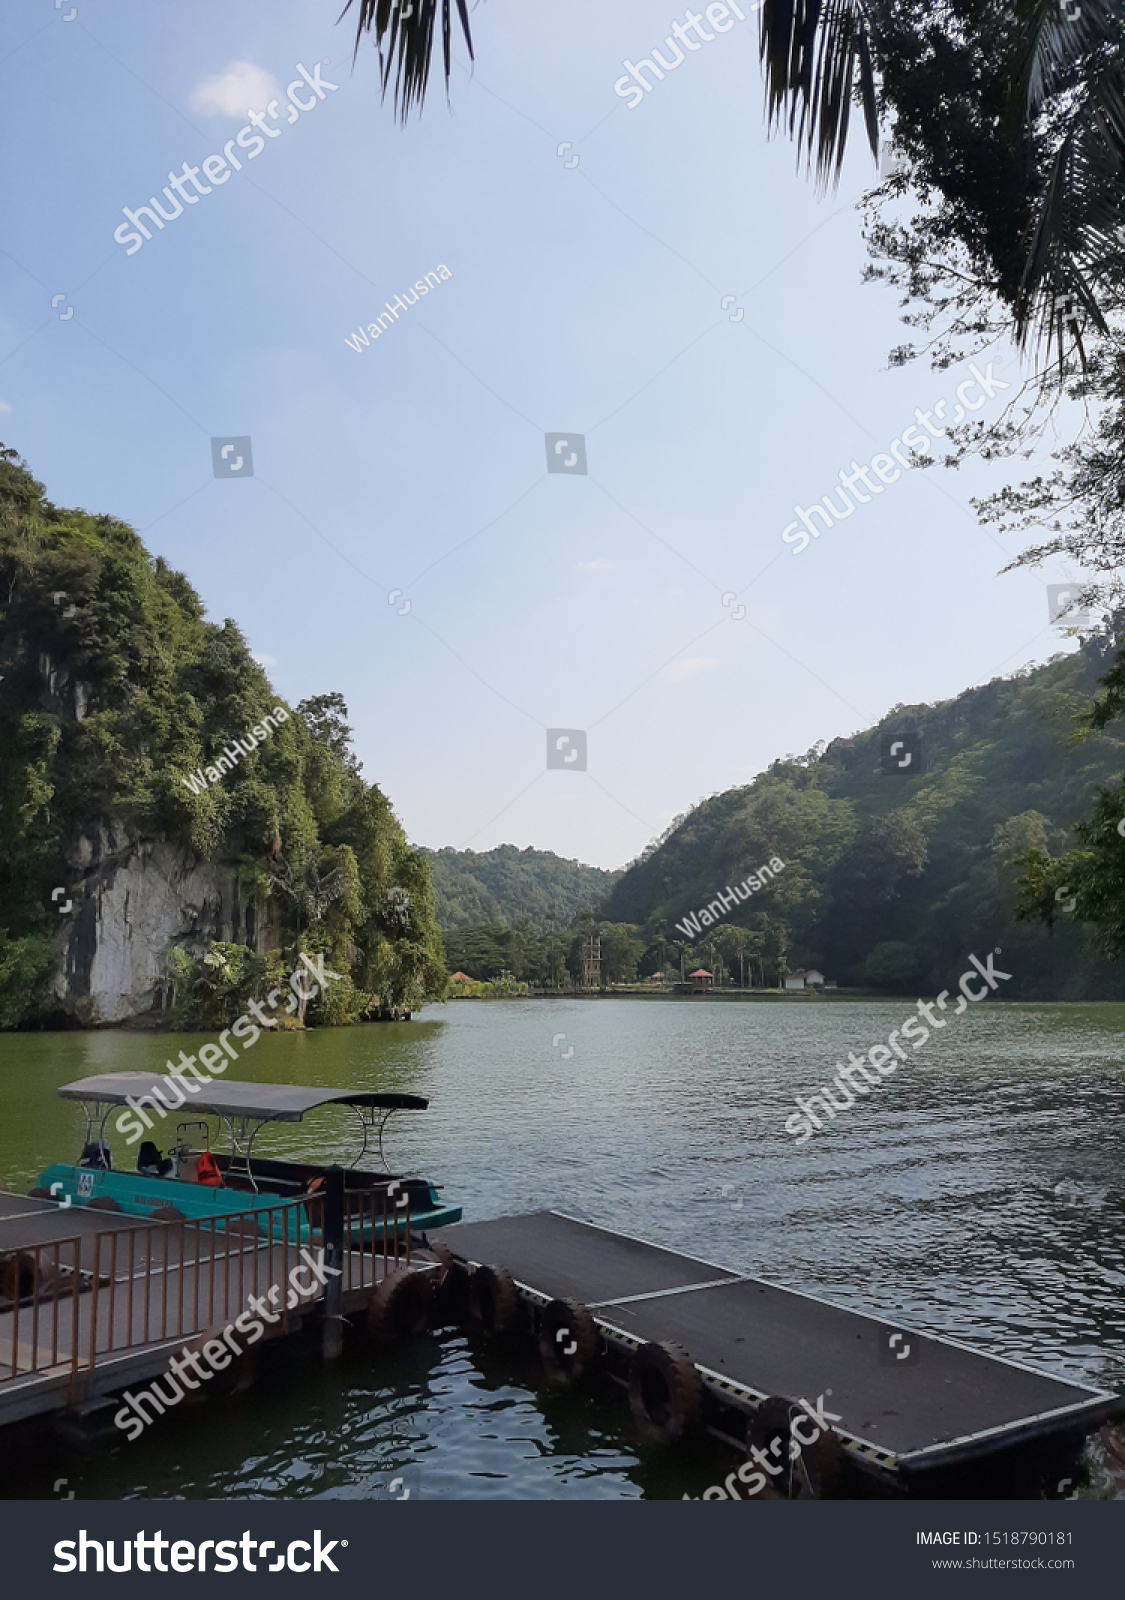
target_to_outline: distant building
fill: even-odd
[[[692,993],[706,992],[710,989],[713,979],[713,975],[705,969],[700,968],[689,975],[691,980],[692,988]]]
[[[818,969],[798,969],[794,972],[787,974],[784,980],[784,989],[789,990],[798,990],[827,987],[824,975]]]
[[[462,971],[458,971],[450,975],[449,982],[471,982],[476,981]]]

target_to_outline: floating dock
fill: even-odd
[[[735,1451],[740,1465],[709,1497],[1052,1498],[1078,1479],[1084,1440],[1123,1408],[1115,1395],[736,1272],[554,1211],[442,1227],[439,1239],[410,1232],[399,1180],[347,1190],[342,1169],[330,1168],[324,1192],[214,1218],[139,1216],[0,1193],[0,1426],[53,1412],[77,1432],[113,1431],[114,1395],[167,1374],[171,1357],[233,1346],[232,1362],[205,1388],[212,1396],[249,1386],[258,1352],[237,1326],[239,1317],[261,1320],[263,1344],[313,1329],[327,1361],[340,1355],[346,1326],[378,1346],[455,1323],[492,1340],[522,1333],[537,1341],[546,1377],[557,1383],[610,1380],[625,1387],[641,1438],[668,1447],[709,1436]]]
[[[804,1438],[816,1430],[814,1416],[828,1417],[838,1446],[837,1491],[904,1496],[1059,1494],[1060,1479],[1077,1479],[1076,1463],[1086,1437],[1122,1409],[1115,1396],[913,1329],[904,1329],[813,1296],[766,1282],[552,1211],[444,1228],[442,1240],[464,1272],[506,1269],[529,1322],[540,1327],[540,1349],[559,1338],[563,1350],[578,1343],[584,1312],[593,1321],[608,1374],[630,1384],[633,1413],[650,1433],[678,1435],[677,1414],[692,1422],[692,1395],[675,1393],[684,1376],[672,1368],[629,1375],[640,1351],[660,1345],[688,1353],[700,1388],[699,1426],[743,1452],[788,1415],[801,1418]],[[816,1493],[817,1462],[810,1460],[800,1491]]]
[[[339,1355],[344,1316],[362,1324],[373,1308],[390,1330],[422,1320],[426,1295],[402,1291],[402,1278],[434,1276],[433,1258],[412,1258],[409,1228],[397,1222],[389,1185],[345,1194],[340,1190],[271,1207],[202,1219],[130,1215],[89,1206],[72,1206],[0,1192],[0,1427],[45,1413],[98,1414],[104,1425],[105,1397],[163,1374],[183,1346],[219,1340],[240,1316],[255,1321],[254,1299],[267,1310],[256,1317],[264,1331],[251,1342],[242,1330],[231,1333],[233,1371],[224,1381],[246,1386],[259,1339],[287,1338],[311,1319],[323,1325],[325,1358]],[[318,1276],[312,1262],[333,1269]]]

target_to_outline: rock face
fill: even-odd
[[[257,951],[266,947],[272,930],[269,917],[239,885],[236,866],[220,862],[201,862],[164,841],[130,839],[102,826],[78,838],[69,854],[73,876],[66,892],[73,905],[63,920],[64,961],[54,989],[60,1012],[85,1026],[113,1025],[164,1007],[164,968],[170,951],[179,945],[193,952],[205,949],[210,940],[231,940]]]

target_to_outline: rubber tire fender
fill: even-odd
[[[149,1220],[160,1221],[182,1225],[186,1222],[186,1215],[176,1207],[169,1205],[164,1205],[150,1212]]]
[[[435,1326],[463,1324],[468,1317],[469,1278],[465,1269],[455,1258],[447,1246],[440,1242],[430,1242],[428,1248],[441,1265],[433,1275],[434,1285],[433,1321]]]
[[[470,1281],[470,1311],[474,1324],[490,1337],[500,1336],[511,1329],[518,1315],[519,1297],[512,1275],[504,1267],[481,1265],[474,1272]]]
[[[579,1302],[554,1298],[540,1313],[538,1339],[540,1355],[548,1379],[557,1385],[577,1386],[598,1366],[602,1352],[601,1338],[594,1319],[587,1307]]]
[[[433,1274],[402,1269],[389,1272],[372,1292],[368,1302],[366,1325],[368,1336],[373,1342],[384,1345],[414,1336],[423,1330],[429,1322],[434,1292]]]
[[[843,1462],[843,1447],[839,1437],[831,1428],[820,1433],[814,1445],[802,1448],[801,1457],[805,1480],[801,1486],[798,1498],[824,1500],[836,1498],[838,1485]]]
[[[17,1249],[0,1256],[0,1296],[5,1302],[3,1309],[8,1311],[47,1286],[45,1272],[36,1270],[36,1257],[34,1252]]]
[[[648,1342],[634,1354],[629,1367],[629,1402],[634,1421],[643,1438],[650,1443],[666,1445],[676,1444],[698,1426],[702,1408],[702,1380],[688,1353],[679,1346],[668,1342]]]
[[[775,1395],[763,1399],[747,1420],[747,1454],[755,1446],[777,1467],[784,1469],[778,1473],[771,1473],[762,1468],[772,1495],[781,1498],[795,1498],[801,1483],[801,1474],[791,1456],[791,1422],[794,1415],[804,1415],[803,1410],[787,1397]]]
[[[110,1196],[101,1196],[88,1200],[85,1204],[85,1209],[113,1213],[123,1213],[123,1208],[119,1202]]]

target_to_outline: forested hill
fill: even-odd
[[[602,912],[612,922],[638,924],[648,949],[642,968],[666,960],[681,937],[673,925],[777,855],[786,865],[774,882],[703,931],[694,948],[703,956],[712,948],[736,971],[740,944],[790,968],[820,966],[831,980],[901,989],[942,987],[971,952],[1003,947],[1005,970],[1015,974],[1008,996],[1125,998],[1123,969],[1097,955],[1090,932],[1066,916],[1064,895],[1054,929],[1015,919],[1016,858],[1035,846],[1056,857],[1073,845],[1072,826],[1088,812],[1096,786],[1116,783],[1125,767],[1125,740],[1113,729],[1075,741],[1076,714],[1088,707],[1112,656],[1109,642],[1095,637],[1071,655],[935,705],[897,706],[875,729],[774,765],[750,784],[715,796],[697,806],[619,878]],[[921,736],[922,774],[883,775],[880,741],[906,733]]]
[[[438,924],[444,932],[488,924],[504,928],[524,919],[537,929],[552,923],[565,929],[579,913],[598,907],[620,874],[584,865],[546,851],[502,845],[488,852],[457,851],[450,847],[422,852],[430,862]]]
[[[57,507],[14,453],[0,448],[0,1026],[122,1022],[143,1013],[197,1027],[223,1026],[311,952],[326,953],[337,978],[309,1015],[321,1025],[411,1007],[445,993],[445,975],[427,865],[408,844],[384,794],[362,778],[351,750],[344,701],[334,692],[284,707],[234,622],[210,623],[189,580],[149,554],[135,531],[113,517]]]

